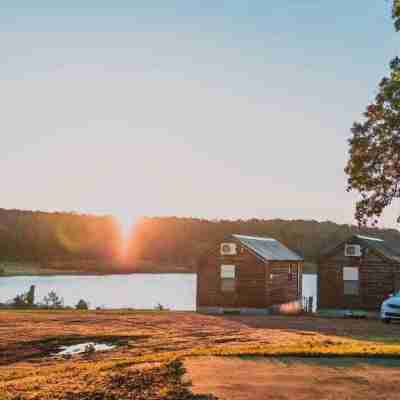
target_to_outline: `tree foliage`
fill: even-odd
[[[75,308],[78,310],[88,310],[89,308],[89,303],[86,301],[82,299],[80,299],[76,305]]]
[[[36,304],[34,304],[35,298],[35,286],[31,285],[29,290],[25,293],[17,295],[12,301],[11,305],[14,307],[19,308],[25,308],[32,307]]]
[[[121,238],[117,224],[111,216],[104,216],[80,215],[73,213],[53,213],[0,209],[0,260],[15,261],[27,261],[42,262],[50,260],[83,260],[87,259],[106,260],[115,258],[119,251]]]
[[[29,306],[33,306],[35,301],[35,285],[31,285],[29,290],[26,295],[26,300]]]
[[[354,124],[352,130],[353,135],[350,141],[350,158],[345,172],[349,175],[348,184],[349,191],[355,189],[361,193],[361,198],[356,207],[356,219],[362,223],[367,223],[369,219],[379,217],[384,209],[396,198],[400,197],[400,69],[400,58],[395,58],[390,65],[391,71],[390,76],[383,79],[379,86],[379,92],[374,102],[368,106],[364,115],[366,120]]]
[[[54,291],[50,291],[47,296],[46,295],[43,299],[43,305],[48,308],[59,309],[59,308],[63,308],[64,304],[64,299],[58,296],[56,292]]]
[[[371,221],[375,224],[385,208],[391,204],[394,200],[400,197],[400,60],[397,56],[390,64],[390,74],[381,80],[375,100],[367,107],[362,121],[354,123],[352,129],[352,136],[350,140],[349,160],[345,170],[348,175],[348,190],[354,190],[360,192],[361,198],[356,205],[356,218],[359,223],[364,225]],[[400,31],[400,0],[394,0],[392,13],[396,29]]]
[[[393,1],[392,16],[394,20],[394,24],[396,29],[396,31],[400,31],[400,0],[395,0]]]
[[[328,221],[324,222],[297,220],[284,220],[280,219],[268,220],[257,219],[243,220],[225,220],[213,221],[191,218],[163,217],[157,218],[143,218],[138,222],[131,238],[128,252],[131,265],[135,265],[138,260],[148,261],[155,265],[160,265],[166,268],[180,266],[195,270],[198,260],[217,243],[233,233],[267,236],[275,238],[305,257],[306,261],[315,262],[318,258],[321,252],[346,239],[352,234],[359,233],[381,237],[390,243],[400,242],[400,233],[395,230],[381,230],[373,228],[360,229],[354,226],[336,224]]]

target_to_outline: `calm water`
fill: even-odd
[[[196,274],[130,274],[128,275],[86,276],[24,276],[0,278],[0,302],[4,302],[29,289],[30,285],[36,285],[35,302],[41,301],[51,290],[55,290],[58,295],[64,298],[64,304],[68,306],[75,306],[80,299],[90,302],[90,308],[102,307],[107,308],[121,308],[152,309],[160,303],[165,307],[175,310],[195,310],[196,298]]]
[[[131,274],[129,275],[87,276],[34,276],[30,277],[24,276],[0,278],[0,302],[5,302],[28,290],[31,284],[36,286],[36,302],[41,301],[51,290],[55,290],[59,296],[64,297],[64,304],[68,306],[75,306],[81,298],[89,302],[91,308],[101,307],[108,308],[120,308],[153,309],[159,303],[172,310],[196,310],[196,274]],[[306,274],[303,277],[303,296],[314,296],[314,304],[316,304],[317,286],[316,275]]]

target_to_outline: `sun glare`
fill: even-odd
[[[120,255],[122,261],[126,261],[126,260],[128,253],[129,241],[131,237],[135,224],[135,222],[134,218],[121,215],[117,215],[115,216],[119,226],[121,237],[122,242],[121,243]]]

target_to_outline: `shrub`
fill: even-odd
[[[78,310],[88,310],[89,308],[89,303],[82,299],[76,304],[75,308]]]
[[[12,302],[12,307],[21,308],[27,307],[28,305],[27,301],[26,300],[26,294],[20,294],[16,296],[15,297]]]

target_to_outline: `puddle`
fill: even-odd
[[[87,342],[73,345],[65,346],[60,347],[60,351],[55,354],[61,356],[70,355],[74,355],[84,353],[90,353],[102,351],[108,351],[113,349],[117,346],[103,343]]]

